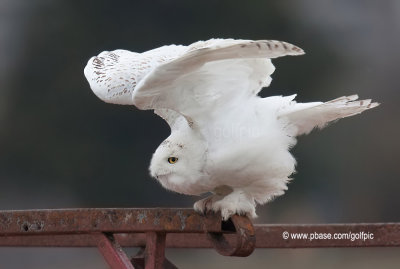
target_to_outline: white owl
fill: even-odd
[[[357,101],[358,95],[344,96],[328,102],[296,103],[295,96],[277,96],[262,98],[257,95],[263,87],[269,86],[274,67],[270,59],[287,55],[299,55],[304,54],[303,50],[286,42],[267,40],[258,41],[225,39],[212,39],[207,41],[200,41],[187,46],[169,45],[141,53],[136,53],[124,50],[106,51],[90,59],[84,72],[92,90],[103,101],[116,104],[133,105],[140,109],[150,109],[167,121],[171,129],[171,135],[162,142],[153,155],[150,166],[150,173],[166,188],[183,194],[196,195],[211,193],[210,197],[197,201],[194,205],[195,210],[202,212],[219,211],[225,220],[235,213],[255,218],[255,204],[263,204],[284,193],[291,175],[295,170],[296,161],[288,150],[296,143],[296,136],[309,133],[315,127],[321,128],[331,121],[357,114],[379,105],[368,100]]]

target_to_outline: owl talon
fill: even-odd
[[[222,199],[213,203],[213,211],[216,212],[220,211],[222,217],[224,221],[228,220],[233,214],[244,215],[253,219],[257,217],[255,210],[255,204],[254,199],[244,193],[239,191],[236,191],[226,196]]]
[[[223,198],[222,197],[218,195],[211,195],[207,197],[196,202],[195,202],[194,206],[194,210],[204,215],[211,211],[213,211],[213,204],[217,201],[218,201]]]
[[[194,205],[194,210],[204,215],[211,211],[216,213],[220,212],[222,217],[224,221],[228,220],[232,215],[236,214],[240,215],[244,215],[250,218],[256,218],[257,216],[255,212],[255,204],[254,199],[250,199],[245,193],[241,192],[233,192],[226,196],[221,196],[215,194],[198,201]]]

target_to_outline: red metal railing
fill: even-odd
[[[245,217],[234,215],[229,222],[222,222],[219,215],[212,214],[205,216],[200,215],[189,209],[72,209],[50,210],[0,211],[0,246],[51,247],[97,247],[111,268],[177,268],[165,258],[165,248],[215,248],[220,254],[228,256],[249,256],[255,248],[299,248],[322,247],[400,247],[400,223],[347,224],[307,225],[266,224],[253,226],[251,222]],[[313,235],[361,235],[361,233],[373,235],[373,237],[355,239],[331,238],[330,240],[314,239],[294,239],[290,235],[302,234]],[[139,253],[130,260],[121,247],[141,247]]]

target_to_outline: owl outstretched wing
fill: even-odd
[[[165,46],[142,53],[137,53],[125,50],[104,51],[97,56],[91,58],[84,69],[84,74],[88,81],[93,92],[102,100],[108,103],[127,105],[133,105],[132,99],[132,95],[139,81],[155,68],[178,57],[188,49],[184,46],[169,45],[171,46]]]
[[[274,67],[269,59],[287,55],[300,55],[304,53],[300,48],[285,42],[263,40],[259,41],[224,39],[212,39],[207,41],[200,41],[187,46],[166,46],[139,54],[123,50],[118,50],[111,52],[103,52],[99,55],[90,59],[85,69],[85,75],[89,82],[92,89],[99,98],[106,102],[118,104],[132,104],[141,109],[155,109],[165,118],[177,117],[177,113],[195,121],[201,121],[217,110],[222,110],[257,94],[264,87],[269,85]]]

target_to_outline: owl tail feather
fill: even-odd
[[[323,103],[304,108],[304,106],[297,110],[291,111],[289,114],[281,115],[288,120],[289,124],[295,127],[295,135],[307,134],[315,128],[323,128],[330,122],[343,118],[359,114],[364,111],[378,106],[380,104],[376,102],[371,102],[371,99],[361,100],[357,100],[359,95],[353,95],[349,96],[345,96]]]

